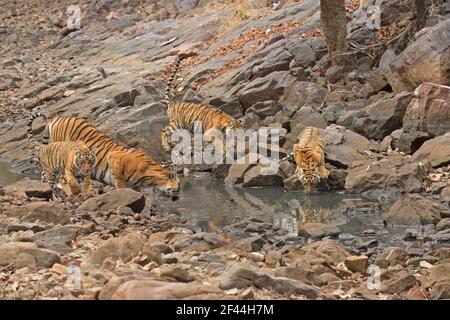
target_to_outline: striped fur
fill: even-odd
[[[176,102],[173,100],[172,89],[172,83],[179,69],[179,66],[182,59],[180,56],[177,56],[174,69],[168,82],[165,93],[169,123],[162,131],[161,137],[162,145],[165,151],[170,152],[172,148],[169,138],[177,129],[186,129],[192,132],[194,129],[195,122],[201,122],[203,133],[210,129],[216,129],[224,132],[227,128],[233,130],[244,128],[243,123],[219,109],[209,107],[204,105],[184,102]]]
[[[44,140],[47,136],[49,141],[82,141],[90,148],[96,148],[96,152],[97,162],[94,169],[93,178],[98,181],[120,188],[129,187],[138,190],[148,187],[154,187],[160,189],[161,191],[170,193],[179,191],[179,181],[177,177],[151,159],[147,154],[139,150],[126,148],[117,143],[108,136],[97,129],[90,123],[86,119],[73,117],[55,117],[48,124],[44,132]]]
[[[81,193],[83,196],[90,197],[93,193],[93,189],[90,177],[96,161],[95,150],[90,150],[87,145],[80,141],[73,142],[71,141],[65,141],[63,142],[55,142],[39,147],[39,161],[43,170],[42,175],[43,180],[48,181],[55,196],[57,193],[57,183],[62,179],[68,187],[64,190],[67,195],[77,195]]]
[[[309,192],[312,190],[312,186],[320,180],[320,178],[328,178],[329,172],[325,167],[324,146],[324,142],[317,128],[312,127],[308,127],[303,130],[298,143],[294,145],[293,154],[297,167],[297,174],[299,179],[305,187],[305,191]]]

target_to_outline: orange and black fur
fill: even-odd
[[[312,127],[308,127],[303,130],[298,143],[294,145],[293,152],[293,156],[297,166],[297,174],[299,179],[305,187],[305,191],[309,192],[312,190],[312,186],[318,182],[322,178],[328,177],[329,172],[325,167],[324,146],[324,142],[317,128]]]
[[[90,150],[85,143],[78,141],[74,142],[70,141],[56,142],[40,146],[38,158],[43,170],[42,175],[43,180],[48,181],[55,197],[58,192],[57,185],[61,178],[67,183],[68,188],[64,190],[67,195],[77,195],[81,193],[83,196],[88,197],[93,195],[93,189],[91,181],[91,175],[96,161],[95,150]]]
[[[175,102],[171,94],[172,90],[172,83],[178,71],[180,63],[182,59],[179,54],[176,59],[174,70],[167,84],[165,95],[167,106],[167,111],[169,120],[169,124],[162,130],[161,139],[163,148],[167,152],[171,152],[172,146],[169,139],[173,132],[179,129],[185,129],[193,132],[195,122],[201,122],[203,133],[210,129],[216,129],[225,132],[226,129],[236,130],[237,129],[243,129],[244,127],[241,121],[235,119],[220,109],[214,108],[199,104],[184,102]]]
[[[155,162],[147,154],[142,151],[134,149],[130,149],[120,145],[108,136],[97,129],[89,122],[85,118],[69,117],[58,117],[52,119],[47,125],[43,133],[44,139],[51,142],[62,141],[82,141],[90,148],[95,148],[97,161],[94,169],[92,175],[95,180],[120,188],[128,187],[138,190],[148,187],[154,187],[166,193],[177,193],[179,190],[179,182],[178,177],[165,168]],[[32,119],[29,124],[29,128],[31,127]]]

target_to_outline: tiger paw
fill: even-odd
[[[324,167],[320,169],[319,170],[320,177],[324,179],[329,177],[330,173],[330,171],[328,170]]]

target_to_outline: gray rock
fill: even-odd
[[[143,194],[127,188],[110,191],[104,194],[88,199],[79,206],[79,210],[95,211],[99,210],[101,211],[105,211],[122,207],[128,207],[132,209],[135,213],[140,213],[144,209],[145,205],[145,198]]]
[[[372,199],[379,199],[383,198],[387,201],[394,201],[402,194],[413,192],[417,192],[421,190],[423,182],[431,168],[428,163],[420,163],[411,161],[401,154],[393,153],[384,159],[376,161],[366,161],[356,162],[349,169],[345,184],[346,191],[350,193],[363,194]]]
[[[447,213],[448,209],[439,202],[428,199],[418,194],[408,194],[396,201],[388,212],[383,215],[383,219],[387,224],[406,225],[418,225],[437,224],[441,219],[441,213]]]
[[[340,232],[339,228],[333,225],[322,223],[309,222],[304,224],[299,225],[298,231],[298,235],[305,238],[320,239],[326,236],[337,236]]]
[[[57,263],[61,263],[61,259],[58,254],[50,250],[38,248],[35,244],[31,243],[17,242],[7,242],[9,243],[0,244],[0,266],[13,265],[19,268],[23,267],[42,268],[48,268]]]

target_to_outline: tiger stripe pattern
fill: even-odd
[[[57,185],[61,178],[69,187],[65,190],[66,195],[76,195],[81,194],[86,197],[93,195],[93,189],[91,179],[91,174],[96,161],[95,150],[90,150],[88,146],[81,141],[66,141],[62,142],[54,142],[47,145],[43,145],[39,147],[39,153],[38,158],[42,168],[42,178],[49,183],[55,197],[58,192]]]
[[[51,142],[64,141],[82,141],[90,148],[95,148],[97,161],[92,176],[96,180],[118,188],[123,188],[128,187],[138,190],[149,187],[154,187],[166,193],[178,193],[179,189],[179,180],[177,176],[162,166],[158,164],[148,155],[143,151],[132,148],[127,148],[117,143],[111,138],[94,127],[90,122],[83,118],[73,117],[58,117],[52,119],[47,125],[43,133],[44,139]]]
[[[298,143],[294,145],[293,154],[297,167],[297,175],[299,179],[304,186],[306,191],[311,192],[313,185],[317,183],[322,178],[328,178],[329,172],[325,167],[324,142],[318,129],[314,127],[307,127],[302,132]]]
[[[223,132],[227,129],[235,130],[244,128],[243,123],[219,109],[199,104],[184,102],[175,102],[171,93],[173,89],[172,84],[178,71],[182,57],[178,55],[175,62],[175,67],[167,83],[165,94],[169,124],[162,130],[161,137],[162,147],[166,152],[170,152],[173,147],[170,142],[169,139],[174,132],[178,129],[186,129],[193,133],[195,122],[202,122],[202,131],[205,132],[210,129],[216,129]]]

